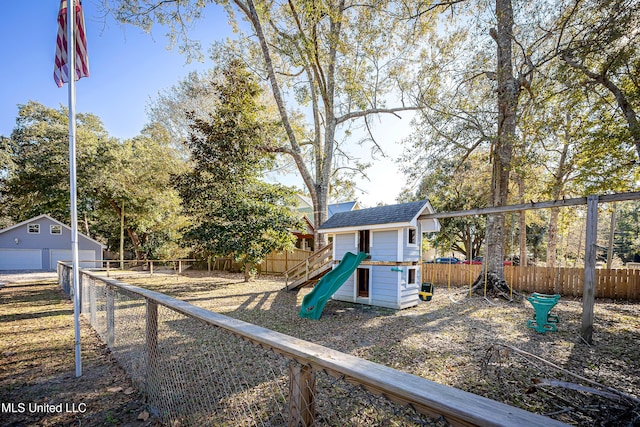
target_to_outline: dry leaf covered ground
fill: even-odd
[[[138,275],[125,277],[123,281],[164,293],[214,311],[449,385],[577,425],[640,425],[638,402],[640,395],[640,304],[597,300],[595,309],[594,344],[590,346],[581,342],[579,336],[582,308],[580,299],[563,298],[554,309],[561,319],[556,333],[539,334],[525,326],[534,311],[526,300],[515,302],[477,297],[466,298],[466,289],[437,288],[433,300],[412,308],[400,311],[334,301],[328,301],[320,320],[300,319],[297,314],[302,298],[310,289],[293,292],[282,291],[282,279],[265,277],[246,284],[238,274],[216,274],[210,277],[204,272],[190,271],[185,275]],[[1,342],[0,401],[25,401],[86,402],[88,411],[83,414],[48,415],[29,419],[35,425],[69,425],[71,421],[82,419],[82,425],[147,425],[155,420],[136,421],[138,414],[144,410],[142,399],[136,392],[129,395],[125,393],[131,385],[93,333],[83,326],[85,377],[75,380],[73,373],[72,304],[60,299],[60,293],[53,284],[7,285],[0,292],[0,336],[12,338]],[[19,414],[10,414],[10,420],[19,419]]]
[[[132,385],[124,372],[114,361],[105,345],[83,320],[81,330],[83,375],[77,379],[75,375],[73,305],[64,295],[55,281],[50,279],[41,281],[22,281],[0,284],[0,426],[150,426],[157,425],[153,417],[143,421],[137,419],[145,410],[142,397]]]

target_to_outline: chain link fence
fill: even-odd
[[[80,276],[82,313],[111,350],[115,358],[145,395],[149,409],[167,426],[437,426],[460,425],[563,425],[556,421],[345,354],[218,314],[164,295],[83,271]],[[70,268],[61,264],[58,270],[61,287],[68,291],[72,288]]]

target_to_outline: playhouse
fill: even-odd
[[[319,231],[329,234],[333,241],[333,255],[334,269],[339,268],[340,262],[347,253],[357,254],[363,252],[368,255],[361,260],[353,272],[333,294],[332,299],[398,309],[402,309],[419,304],[419,294],[421,278],[421,242],[423,232],[439,232],[440,226],[436,219],[421,219],[422,215],[435,213],[428,200],[398,204],[336,213],[319,227]]]

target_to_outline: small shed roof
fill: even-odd
[[[339,212],[335,214],[319,227],[319,231],[326,233],[350,231],[360,229],[391,228],[413,226],[417,225],[418,217],[423,214],[435,213],[428,200],[422,200],[420,201],[362,209],[345,212]],[[439,225],[437,221],[430,220],[436,229],[427,231],[437,231]]]

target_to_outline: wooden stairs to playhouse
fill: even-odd
[[[293,290],[308,286],[315,285],[320,279],[323,276],[331,270],[333,262],[333,243],[329,243],[328,245],[315,252],[306,259],[302,261],[284,273],[285,277],[287,290]]]

